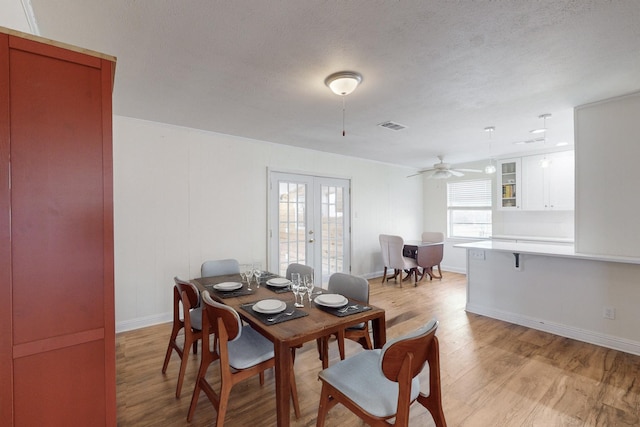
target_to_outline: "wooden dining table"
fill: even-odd
[[[200,278],[192,280],[201,291],[208,290],[213,298],[222,303],[230,306],[237,310],[240,316],[258,332],[274,343],[277,426],[290,426],[290,374],[293,368],[292,353],[291,349],[298,347],[302,344],[330,334],[335,333],[344,328],[364,322],[371,321],[374,343],[374,348],[382,348],[386,341],[386,334],[385,311],[369,304],[370,310],[360,312],[341,317],[337,316],[317,307],[306,299],[304,308],[298,308],[309,315],[297,318],[274,324],[266,324],[247,310],[242,309],[240,305],[267,299],[277,299],[286,302],[293,302],[294,297],[292,292],[277,293],[263,285],[258,288],[254,281],[252,284],[253,294],[221,298],[219,294],[211,289],[212,285],[224,282],[242,282],[239,274]],[[243,289],[247,290],[247,284],[243,282]],[[321,361],[317,363],[321,370]]]

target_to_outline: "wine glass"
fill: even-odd
[[[301,281],[300,274],[298,273],[292,273],[291,278],[291,289],[293,293],[295,298],[295,302],[294,306],[300,308],[304,307],[303,302],[304,293],[303,293],[301,301],[301,303],[298,303],[298,296],[300,295],[301,287],[302,286]]]
[[[307,291],[309,302],[311,303],[313,299],[312,295],[314,288],[314,284],[313,275],[309,274],[305,274],[307,275],[304,275],[303,281]]]
[[[244,267],[244,274],[245,274],[248,286],[247,290],[251,291],[251,279],[254,273],[253,270],[253,265],[251,264],[245,264]]]
[[[262,264],[259,262],[255,262],[253,265],[253,274],[255,278],[257,287],[258,289],[260,286],[260,281],[263,273],[262,268]]]

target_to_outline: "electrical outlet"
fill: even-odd
[[[482,250],[471,250],[469,254],[471,259],[480,260],[485,260],[485,252]]]
[[[607,306],[603,307],[603,318],[613,320],[615,319],[615,308],[611,307],[605,307]]]

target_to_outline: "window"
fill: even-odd
[[[483,238],[490,237],[492,232],[492,196],[491,192],[492,186],[490,178],[481,180],[459,181],[447,183],[448,230],[449,237],[478,238]]]

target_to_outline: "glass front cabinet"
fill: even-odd
[[[498,161],[498,174],[497,179],[498,187],[497,191],[498,199],[498,209],[503,210],[517,210],[521,209],[521,200],[520,196],[521,184],[521,158],[507,159]]]

